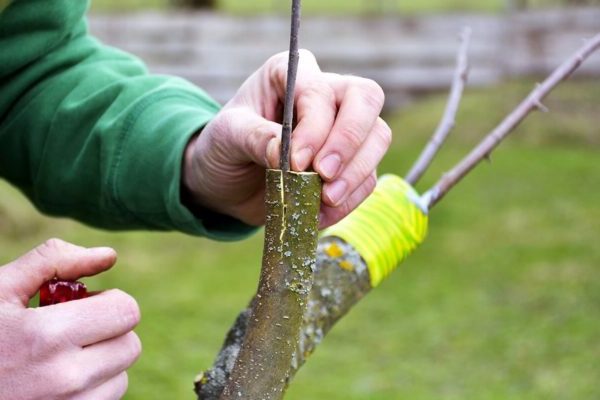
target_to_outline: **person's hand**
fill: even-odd
[[[140,355],[141,347],[140,340],[132,330],[140,321],[140,311],[134,299],[121,291],[111,290],[94,295],[88,298],[41,308],[26,308],[29,300],[44,282],[56,276],[61,279],[72,280],[96,274],[109,268],[115,263],[116,253],[110,248],[97,248],[85,249],[56,239],[52,239],[18,259],[0,268],[0,399],[20,400],[41,399],[105,400],[121,398],[127,389],[128,381],[126,371]]]
[[[376,168],[391,143],[391,129],[379,116],[384,103],[384,92],[373,80],[321,72],[313,55],[307,51],[301,51],[295,97],[297,125],[292,135],[291,156],[291,168],[295,171],[315,170],[324,179],[321,213],[321,228],[333,224],[349,213],[371,193],[376,183]],[[285,92],[288,55],[284,52],[271,58],[249,78],[215,118],[191,141],[186,150],[182,179],[184,187],[196,205],[232,216],[252,225],[261,225],[264,220],[264,169],[279,167],[281,125],[273,121],[281,121],[283,99]]]

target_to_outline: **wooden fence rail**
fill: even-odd
[[[472,67],[470,85],[477,86],[495,84],[503,79],[546,74],[587,38],[600,31],[600,7],[575,9],[543,10],[497,15],[466,14],[462,15],[433,15],[414,17],[310,17],[303,20],[301,40],[302,46],[314,52],[323,70],[360,75],[374,79],[382,85],[387,94],[387,107],[397,107],[418,94],[447,88],[451,80],[459,31],[465,24],[473,28],[473,41],[470,55]],[[240,17],[209,13],[157,13],[145,12],[125,15],[91,15],[90,20],[91,31],[106,43],[134,53],[146,61],[152,71],[182,76],[203,87],[219,101],[226,101],[249,74],[273,54],[287,48],[289,22],[287,17],[279,16]],[[594,56],[577,75],[600,76],[600,56]]]

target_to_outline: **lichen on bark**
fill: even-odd
[[[334,325],[340,319],[363,297],[372,289],[366,264],[359,254],[351,245],[336,237],[327,236],[319,239],[312,287],[307,299],[307,303],[299,330],[299,340],[289,367],[288,383],[302,366]],[[231,328],[212,368],[200,375],[196,382],[196,392],[201,400],[218,400],[224,388],[224,384],[231,373],[233,362],[237,356],[244,336],[238,333],[246,329],[250,307],[242,311]]]
[[[313,271],[315,267],[321,191],[321,182],[317,173],[284,172],[280,170],[268,170],[266,190],[266,221],[262,268],[257,292],[251,304],[245,334],[232,370],[220,398],[224,400],[241,398],[273,400],[282,398],[290,376],[300,334],[300,330],[313,280]]]

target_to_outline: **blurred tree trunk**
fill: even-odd
[[[506,4],[507,8],[510,11],[525,10],[528,8],[528,0],[506,0]]]
[[[218,0],[170,0],[175,6],[180,7],[200,9],[215,9],[217,6]]]

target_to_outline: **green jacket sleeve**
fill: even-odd
[[[23,191],[40,210],[48,214],[71,217],[94,226],[112,229],[143,229],[172,230],[224,240],[241,238],[255,229],[231,218],[201,210],[194,215],[182,204],[180,196],[180,176],[184,149],[192,135],[200,130],[219,110],[219,105],[200,89],[185,81],[174,77],[150,75],[141,61],[130,55],[103,45],[88,34],[85,18],[88,2],[80,0],[0,0],[0,174]]]

